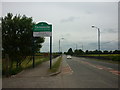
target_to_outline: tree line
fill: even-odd
[[[64,54],[71,55],[77,55],[90,54],[120,54],[120,50],[108,51],[107,50],[101,51],[96,50],[92,51],[86,50],[87,51],[80,50],[82,49],[77,49],[73,51],[72,48],[69,48],[67,52],[64,52]]]

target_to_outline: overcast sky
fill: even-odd
[[[9,12],[14,14],[14,15],[18,14],[25,15],[29,17],[32,17],[34,22],[39,23],[37,22],[42,22],[44,21],[50,24],[52,24],[53,28],[52,35],[53,33],[53,51],[58,52],[59,40],[61,41],[61,48],[63,52],[68,50],[69,48],[76,49],[82,49],[82,44],[83,46],[83,50],[96,50],[97,48],[97,29],[93,28],[90,27],[93,25],[94,25],[99,28],[100,28],[101,36],[101,50],[113,50],[118,49],[118,3],[116,2],[43,2],[3,2],[2,5],[2,15],[4,16]],[[49,38],[46,38],[42,48],[41,51],[48,52],[49,50]],[[64,38],[63,40],[60,38]]]

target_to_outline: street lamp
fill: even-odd
[[[94,26],[91,27],[93,28],[97,28],[98,30],[98,45],[99,57],[100,55],[100,29],[98,27]]]
[[[60,52],[60,40],[63,40],[65,38],[60,38],[59,41],[59,54]]]

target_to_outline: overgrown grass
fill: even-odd
[[[62,56],[60,56],[57,61],[53,64],[52,69],[50,69],[50,73],[51,71],[52,73],[57,71],[59,68],[62,60]]]
[[[37,57],[35,63],[36,66],[44,62],[49,60],[49,57],[44,57],[40,58],[42,57]]]
[[[49,57],[41,57],[41,56],[35,56],[35,66],[36,66],[42,63],[41,63],[49,60]],[[27,59],[27,60],[25,60],[22,64],[22,65],[21,64],[22,68],[26,69],[32,67],[33,64],[33,60],[30,61]],[[28,61],[29,61],[29,62]]]
[[[16,68],[16,62],[14,62],[12,68],[9,68],[9,70],[6,70],[5,66],[6,68],[6,64],[4,61],[3,65],[3,68],[2,69],[3,75],[9,74],[10,75],[14,75],[20,72],[25,69],[32,68],[33,64],[33,60],[30,60],[30,56],[29,56],[20,64],[22,65],[18,68]],[[50,60],[49,59],[49,57],[45,57],[35,56],[35,66],[36,66],[42,63],[43,62]]]

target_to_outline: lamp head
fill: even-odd
[[[94,28],[96,27],[92,25],[92,28]]]

